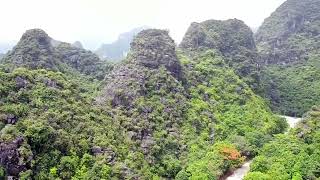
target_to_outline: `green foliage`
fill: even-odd
[[[261,60],[261,82],[260,95],[268,99],[272,108],[275,112],[292,116],[301,116],[306,112],[314,105],[319,105],[319,80],[319,53],[320,45],[319,38],[320,23],[319,19],[320,5],[320,0],[287,0],[269,17],[265,21],[256,34],[255,37]]]
[[[27,179],[162,179],[218,179],[227,172],[241,166],[246,157],[255,156],[266,143],[276,134],[283,132],[287,126],[283,119],[273,115],[262,98],[258,97],[229,65],[229,59],[211,51],[199,54],[191,59],[182,54],[177,54],[182,63],[178,60],[173,40],[168,36],[168,32],[154,29],[142,33],[133,43],[134,50],[127,60],[117,66],[104,82],[105,88],[100,92],[100,84],[96,81],[91,81],[96,71],[101,72],[90,65],[91,61],[87,53],[70,48],[68,44],[59,44],[53,47],[60,52],[57,59],[63,59],[68,70],[64,71],[46,68],[50,70],[38,69],[44,67],[26,58],[26,62],[35,63],[35,68],[27,66],[32,69],[18,68],[11,69],[6,66],[0,67],[0,145],[16,158],[1,164],[5,174]],[[270,166],[273,173],[288,177],[288,173],[281,173],[286,167],[280,164]],[[36,58],[42,62],[51,56],[51,48],[47,41],[48,52]],[[39,47],[33,49],[43,48],[43,40],[26,36]],[[6,159],[6,153],[0,153],[0,159]],[[314,141],[306,133],[305,140]],[[18,167],[16,171],[12,171],[12,166]],[[22,51],[29,57],[29,53]],[[257,169],[263,167],[256,165]]]
[[[265,174],[260,172],[251,172],[249,173],[248,174],[244,179],[245,180],[272,180],[273,178],[268,175]]]
[[[319,62],[320,57],[318,56],[311,56],[307,62],[296,64],[284,66],[270,66],[265,69],[262,73],[261,80],[262,90],[261,95],[270,100],[270,103],[273,110],[279,113],[294,116],[301,116],[311,108],[311,107],[320,103],[320,93],[318,90],[320,87],[320,66]]]
[[[242,21],[237,19],[230,19],[225,21],[213,20],[209,20],[199,23],[192,23],[188,29],[179,47],[187,54],[193,57],[205,52],[208,50],[214,50],[221,54],[224,58],[224,61],[234,70],[237,75],[241,78],[252,88],[257,88],[259,81],[257,63],[258,65],[258,56],[251,29]]]
[[[21,67],[32,69],[44,69],[54,71],[59,71],[61,72],[75,74],[76,77],[79,74],[90,76],[93,80],[94,79],[102,80],[107,72],[112,71],[113,65],[104,61],[100,60],[98,56],[87,50],[73,46],[70,44],[56,41],[49,37],[43,30],[39,29],[32,29],[26,31],[18,43],[13,50],[6,54],[0,62],[5,68],[10,70]]]
[[[187,74],[187,79],[189,83],[190,98],[189,98],[187,115],[182,128],[183,140],[188,147],[185,168],[176,175],[181,179],[191,178],[192,179],[217,179],[227,171],[237,167],[245,160],[240,155],[251,156],[255,155],[258,151],[266,142],[270,141],[273,134],[281,133],[287,126],[283,119],[277,117],[272,114],[262,99],[254,94],[250,88],[229,68],[225,64],[223,59],[215,53],[209,51],[193,61],[186,60],[186,57],[182,56]],[[238,152],[239,156],[231,160],[223,156],[219,150],[220,146],[231,149],[234,153]],[[220,144],[226,140],[230,142]]]
[[[264,145],[264,146],[259,153],[259,156],[255,157],[253,162],[251,165],[251,173],[249,173],[245,179],[254,179],[255,175],[261,174],[261,177],[276,177],[276,179],[316,179],[320,177],[319,169],[320,165],[320,153],[319,149],[320,145],[319,133],[320,123],[320,108],[315,107],[305,115],[303,121],[295,128],[288,133],[288,134],[276,136],[276,138],[270,142]]]
[[[117,152],[120,159],[130,143],[124,143],[126,140],[120,127],[117,128],[117,118],[113,119],[108,115],[107,111],[92,106],[92,101],[98,84],[91,83],[82,76],[79,77],[67,76],[60,73],[41,70],[29,70],[21,68],[10,72],[0,71],[0,96],[1,100],[0,113],[1,122],[5,125],[1,127],[0,136],[0,142],[11,142],[18,137],[23,137],[26,141],[26,145],[21,146],[18,150],[22,159],[25,159],[26,163],[30,163],[30,157],[33,157],[30,171],[23,172],[19,177],[28,179],[28,177],[43,178],[49,174],[53,177],[65,179],[69,179],[77,174],[79,167],[90,177],[97,176],[92,172],[102,167],[101,174],[103,176],[110,173],[110,168],[105,167],[105,163],[93,165],[95,163],[83,165],[90,160],[81,160],[83,158],[88,159],[88,153],[91,154],[91,148],[98,146],[105,148],[112,148],[112,151]],[[90,156],[93,162],[100,162],[98,156]],[[100,154],[101,158],[109,154]],[[116,145],[121,143],[123,147]]]

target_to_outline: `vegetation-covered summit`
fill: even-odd
[[[252,31],[244,22],[236,19],[231,19],[225,21],[213,20],[209,20],[199,23],[192,23],[188,29],[182,41],[179,46],[184,52],[192,56],[196,55],[200,52],[204,52],[208,50],[215,50],[223,55],[228,65],[234,69],[238,76],[244,79],[251,87],[256,88],[258,85],[258,58],[257,51],[254,40]]]
[[[103,79],[107,69],[107,65],[99,59],[99,57],[91,52],[81,48],[79,48],[67,43],[56,41],[49,37],[47,33],[40,29],[32,29],[25,32],[18,43],[13,49],[13,50],[6,54],[2,61],[7,67],[12,69],[18,67],[24,67],[32,69],[45,69],[49,70],[66,72],[67,71],[74,71],[100,79]]]
[[[295,62],[300,62],[305,61],[309,54],[319,51],[320,46],[319,42],[320,38],[320,0],[287,0],[269,17],[264,22],[256,34],[255,37],[259,51],[262,56],[263,63],[268,64],[285,64]]]

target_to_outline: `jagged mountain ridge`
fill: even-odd
[[[234,19],[224,21],[214,20],[209,20],[199,23],[192,23],[188,29],[182,41],[179,46],[183,51],[192,56],[199,53],[204,52],[207,50],[216,50],[222,54],[225,58],[229,66],[232,67],[239,76],[245,79],[246,82],[252,86],[252,88],[256,88],[259,81],[257,76],[258,66],[258,56],[256,46],[254,41],[253,34],[252,30],[240,20]]]
[[[91,52],[81,48],[76,47],[68,43],[57,41],[49,37],[47,33],[40,29],[33,29],[25,32],[15,47],[8,53],[3,58],[2,62],[8,67],[14,68],[17,67],[26,67],[32,69],[47,69],[57,71],[68,71],[68,68],[86,75],[90,75],[96,78],[100,79],[104,79],[105,67],[105,63],[99,59],[99,57]]]
[[[319,30],[320,22],[320,0],[287,0],[273,13],[264,22],[258,30],[255,37],[259,51],[262,57],[262,63],[267,64],[284,64],[303,61],[308,57],[308,53],[316,51],[320,49],[320,28]]]
[[[175,44],[166,31],[151,29],[140,32],[131,44],[131,50],[126,60],[116,66],[103,82],[104,87],[96,98],[97,84],[64,71],[54,72],[52,68],[58,68],[63,59],[64,64],[79,70],[87,65],[75,66],[73,53],[79,54],[78,48],[66,43],[50,40],[42,30],[30,30],[8,57],[5,62],[11,62],[12,71],[8,71],[6,64],[0,68],[1,83],[0,94],[1,101],[0,112],[0,147],[6,150],[0,153],[1,172],[13,177],[42,179],[47,177],[64,179],[83,178],[149,179],[154,178],[171,178],[184,179],[201,177],[211,179],[220,177],[243,162],[244,156],[253,156],[272,135],[282,132],[286,125],[283,121],[272,114],[266,105],[235,73],[229,66],[220,52],[206,51],[191,59],[182,53],[177,53]],[[216,159],[217,163],[207,167],[209,159]],[[19,153],[18,158],[10,159],[11,155]],[[15,171],[10,171],[10,167],[17,167]]]

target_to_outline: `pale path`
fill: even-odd
[[[245,162],[242,166],[234,171],[231,175],[226,178],[226,180],[242,180],[247,173],[248,173],[250,169],[250,164],[252,163],[251,159],[250,161]],[[280,116],[286,119],[287,123],[288,123],[290,128],[293,128],[300,120],[301,122],[301,118],[298,118],[286,116]]]
[[[288,124],[289,124],[290,129],[291,128],[295,127],[296,124],[300,121],[301,121],[301,118],[292,117],[286,116],[280,116],[286,119]]]
[[[247,173],[247,171],[248,173],[250,169],[250,165],[252,161],[248,161],[244,163],[241,167],[237,169],[228,177],[227,178],[226,180],[242,180],[243,178]]]

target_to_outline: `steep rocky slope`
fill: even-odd
[[[257,87],[258,79],[257,73],[258,69],[257,64],[258,58],[255,43],[253,38],[253,34],[250,28],[241,21],[236,19],[232,19],[224,21],[214,20],[209,20],[199,23],[192,23],[179,46],[183,51],[192,56],[210,49],[212,50],[214,49],[221,53],[225,57],[227,64],[231,66],[240,77],[241,77],[254,88]]]
[[[127,129],[128,136],[135,142],[137,146],[131,149],[132,153],[141,153],[150,165],[150,172],[154,173],[159,170],[159,175],[166,177],[174,177],[180,167],[171,167],[176,169],[168,169],[166,160],[177,161],[182,149],[181,138],[180,127],[183,120],[186,103],[186,94],[180,80],[182,76],[182,69],[175,52],[175,44],[166,31],[152,29],[140,32],[131,44],[131,51],[126,61],[118,67],[106,77],[106,85],[102,92],[101,96],[97,97],[97,102],[102,105],[110,104],[114,108],[119,108],[119,113],[126,116],[130,120],[123,122],[123,126]],[[130,167],[135,169],[137,174],[137,167]],[[156,167],[163,168],[158,170]]]
[[[262,69],[261,76],[261,95],[269,99],[274,110],[280,113],[295,116],[300,116],[313,106],[319,104],[320,95],[317,90],[320,85],[320,80],[318,76],[319,67],[320,29],[320,0],[288,0],[279,7],[270,17],[265,20],[263,24],[259,29],[255,36],[258,48],[261,55],[261,65]]]
[[[288,63],[305,61],[309,54],[320,49],[320,12],[320,0],[288,0],[279,7],[271,16],[267,18],[259,29],[255,36],[258,48],[262,56],[263,63],[268,64],[286,64]]]
[[[105,72],[106,67],[105,63],[100,60],[96,55],[91,52],[84,49],[73,46],[70,44],[57,41],[54,40],[47,35],[47,33],[40,29],[33,29],[25,32],[16,46],[4,57],[2,61],[8,68],[11,67],[11,69],[17,67],[25,67],[33,69],[45,69],[57,71],[66,71],[71,70],[79,72],[86,75],[90,75],[94,77],[99,79],[103,79]]]
[[[103,102],[111,99],[114,105],[125,105],[124,102],[117,102],[115,97],[120,98],[119,91],[123,95],[122,99],[130,99],[131,101],[137,97],[144,95],[143,89],[146,85],[148,76],[158,74],[160,70],[165,70],[170,75],[177,80],[181,79],[182,72],[180,63],[177,58],[175,50],[175,44],[165,31],[153,30],[144,30],[131,44],[131,51],[126,61],[122,64],[106,78],[107,86],[103,89],[104,95],[98,99],[99,102]]]

